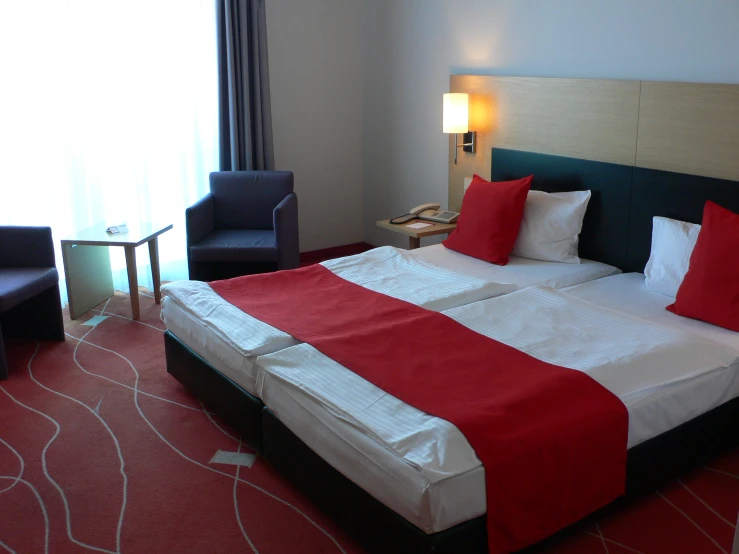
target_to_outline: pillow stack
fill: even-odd
[[[590,191],[551,193],[529,190],[534,175],[517,180],[501,182],[489,182],[475,174],[465,194],[456,230],[442,243],[449,249],[499,265],[506,265],[511,254],[518,257],[546,261],[568,263],[581,263],[578,254],[578,241],[585,214],[591,195]]]
[[[529,176],[518,180],[492,183],[475,175],[464,196],[460,215],[457,222],[457,227],[443,243],[446,248],[499,265],[506,265],[517,238],[524,211],[524,207],[533,176]]]
[[[732,212],[708,200],[705,206],[702,225],[689,261],[689,268],[677,291],[675,303],[666,308],[678,315],[700,320],[735,331],[739,332],[739,215]]]

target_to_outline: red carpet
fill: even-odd
[[[187,552],[198,553],[257,552],[262,554],[362,552],[358,546],[259,457],[250,468],[210,462],[217,452],[248,452],[229,429],[212,416],[165,371],[160,311],[150,298],[142,297],[142,322],[131,321],[127,295],[116,295],[108,304],[74,322],[66,321],[68,339],[65,343],[9,341],[10,380],[0,383],[0,552]],[[569,535],[546,552],[561,554],[684,553],[729,554],[739,505],[739,451],[735,451],[621,512]],[[81,324],[104,309],[107,318],[94,327]]]

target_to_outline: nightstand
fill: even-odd
[[[456,223],[450,224],[436,223],[419,219],[415,219],[403,224],[390,224],[388,220],[377,221],[376,225],[381,228],[405,235],[409,237],[409,249],[420,248],[420,238],[443,234],[449,234],[457,227]],[[408,226],[417,223],[428,223],[432,225],[417,229],[409,228]]]

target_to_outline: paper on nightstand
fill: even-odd
[[[434,225],[431,223],[422,223],[418,222],[420,223],[409,224],[411,225],[406,225],[407,228],[418,229]]]

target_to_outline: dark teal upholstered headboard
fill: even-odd
[[[628,166],[559,156],[512,150],[492,148],[492,181],[508,180],[534,174],[532,189],[548,192],[560,192],[578,190],[591,190],[592,194],[585,217],[579,243],[580,257],[599,261],[621,268],[627,266],[628,222],[633,166]]]
[[[700,223],[705,202],[711,200],[739,214],[739,182],[559,156],[498,148],[492,148],[492,181],[515,179],[534,174],[532,189],[553,192],[577,190],[592,190],[592,195],[585,218],[580,238],[579,251],[581,257],[613,265],[625,271],[642,272],[648,260],[651,246],[652,218],[658,216]]]

